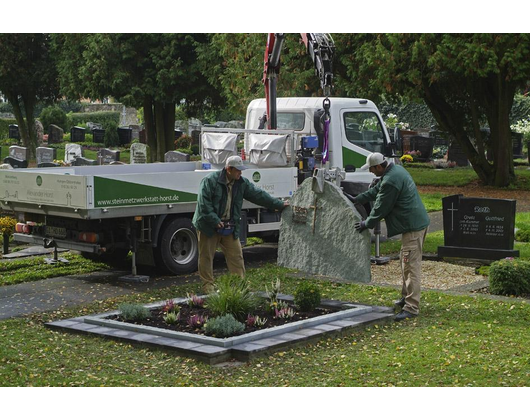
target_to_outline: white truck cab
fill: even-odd
[[[329,167],[346,168],[346,180],[370,183],[374,176],[368,171],[361,171],[360,167],[365,164],[367,155],[373,152],[379,152],[386,156],[392,156],[392,146],[388,133],[378,109],[373,102],[365,99],[330,97],[329,153]],[[318,127],[315,127],[315,118],[318,122],[319,116],[318,112],[323,110],[323,98],[311,97],[309,98],[277,98],[277,124],[279,130],[294,130],[295,136],[299,139],[304,136],[318,135]],[[260,119],[266,111],[266,103],[265,99],[252,100],[247,109],[245,128],[254,130],[259,127]],[[302,144],[299,140],[295,142],[300,150]]]

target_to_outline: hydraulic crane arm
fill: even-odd
[[[281,52],[285,38],[285,34],[281,33],[269,33],[264,58],[264,63],[263,82],[265,86],[265,92],[267,107],[266,114],[261,121],[260,128],[263,128],[266,121],[268,124],[268,129],[277,129],[277,112],[276,108],[277,88],[277,80],[280,70],[280,60]],[[332,64],[335,48],[331,35],[320,33],[302,33],[301,37],[314,64],[316,74],[320,81],[321,86],[326,97],[330,95],[333,82],[333,68]]]

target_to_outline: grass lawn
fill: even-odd
[[[199,285],[191,284],[92,304],[75,309],[63,310],[23,319],[12,319],[0,322],[0,385],[7,386],[314,386],[530,386],[530,328],[530,304],[515,300],[505,302],[481,297],[453,296],[441,293],[425,292],[422,297],[422,315],[416,319],[399,324],[394,323],[378,325],[337,338],[324,339],[318,343],[270,355],[242,365],[221,369],[161,351],[142,348],[101,338],[56,332],[43,327],[43,322],[114,309],[120,301],[148,302],[176,296],[185,296],[186,292],[198,291]],[[395,289],[314,281],[321,287],[323,297],[348,300],[380,305],[390,305],[397,293]],[[281,278],[283,292],[292,293],[301,279],[290,278],[288,270],[270,266],[248,271],[253,288],[261,290],[277,277]]]
[[[91,261],[77,254],[69,253],[63,253],[59,257],[67,259],[70,263],[59,263],[51,265],[45,263],[44,259],[49,257],[38,257],[9,260],[0,260],[0,286],[3,286],[61,276],[79,274],[89,273],[110,268],[108,265]]]

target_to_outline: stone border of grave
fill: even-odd
[[[327,308],[342,309],[341,311],[297,322],[225,339],[220,339],[109,320],[104,319],[119,312],[116,311],[45,323],[47,327],[69,332],[92,334],[108,338],[122,340],[142,345],[174,351],[179,355],[191,357],[209,364],[217,364],[233,359],[241,361],[248,361],[261,356],[318,340],[330,335],[342,334],[353,328],[363,328],[374,323],[391,320],[393,316],[393,308],[367,305],[343,301],[322,300],[320,307]],[[165,300],[144,306],[154,308],[164,306]],[[292,302],[294,297],[288,295],[280,295],[281,300]],[[183,302],[186,298],[178,298],[173,301]]]

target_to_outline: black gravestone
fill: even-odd
[[[443,208],[444,246],[438,247],[438,257],[452,257],[491,260],[496,260],[508,257],[519,257],[519,251],[513,249],[516,206],[516,200],[464,197],[460,194],[442,198]]]
[[[92,129],[93,141],[95,143],[104,143],[105,129],[98,128],[94,128]]]
[[[119,141],[119,145],[121,146],[132,143],[132,129],[131,129],[127,127],[120,127],[117,129],[118,133]]]
[[[8,134],[9,138],[14,139],[20,140],[20,137],[19,128],[17,124],[10,124],[8,128]]]
[[[524,157],[523,154],[523,134],[519,133],[512,132],[511,135],[512,139],[513,151],[513,155],[514,159],[519,159]]]
[[[415,150],[421,152],[420,160],[430,160],[433,152],[434,140],[431,138],[420,136],[411,136],[410,139],[410,151]]]
[[[70,131],[71,137],[71,141],[74,142],[84,142],[85,140],[85,129],[81,127],[73,126]]]
[[[464,152],[459,143],[455,139],[450,144],[448,150],[448,156],[447,160],[456,163],[456,166],[469,166],[469,162],[467,156]]]

